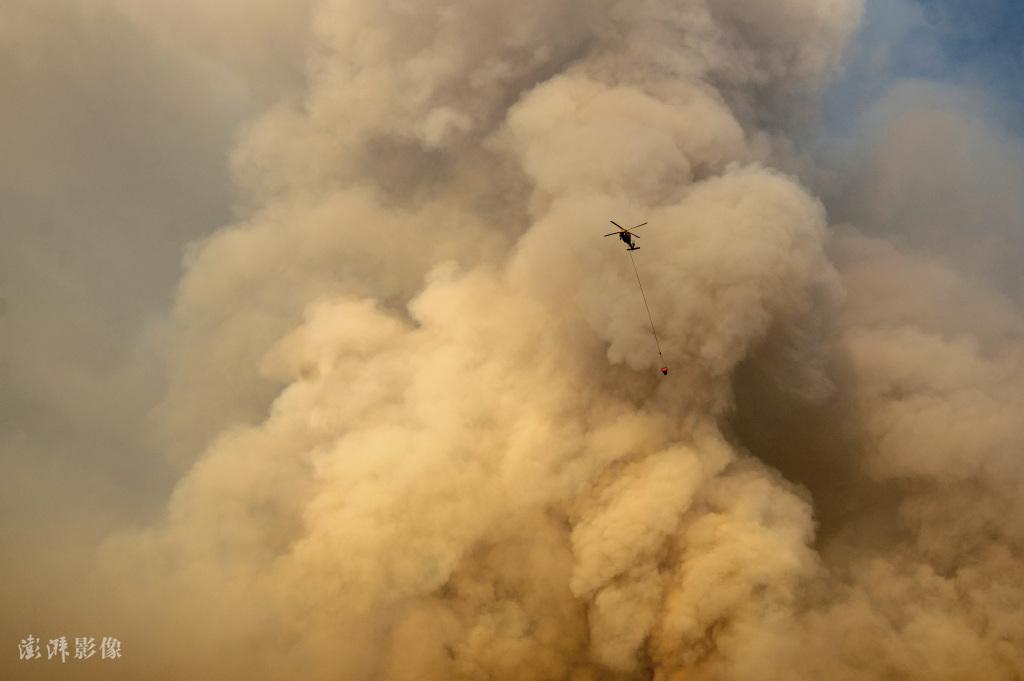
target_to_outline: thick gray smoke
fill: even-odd
[[[792,173],[809,167],[785,132],[795,118],[805,119],[861,19],[860,0],[531,0],[511,6],[480,0],[412,2],[320,0],[298,5],[267,0],[247,9],[213,2],[218,17],[252,16],[251,27],[224,42],[189,24],[175,2],[125,10],[159,42],[178,40],[250,81],[250,100],[274,102],[243,133],[230,161],[238,193],[235,222],[192,246],[164,334],[170,365],[167,395],[151,418],[170,456],[186,468],[159,523],[110,534],[98,552],[95,584],[107,587],[101,620],[130,634],[132,653],[117,670],[140,678],[470,680],[1018,679],[1024,676],[1024,470],[1024,320],[1003,279],[975,276],[990,251],[972,250],[972,268],[954,269],[920,241],[886,239],[885,227],[829,226],[824,207]],[[620,246],[600,239],[609,218],[649,223],[636,254],[671,372],[664,379],[631,267]],[[881,172],[858,186],[865,203],[900,187]],[[898,150],[882,144],[876,162],[889,169]],[[846,210],[883,223],[886,213]]]

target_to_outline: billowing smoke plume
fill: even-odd
[[[824,207],[792,174],[807,166],[786,136],[788,120],[805,117],[861,19],[859,0],[530,0],[526,2],[319,0],[288,13],[278,68],[257,95],[278,101],[244,133],[232,159],[240,218],[191,248],[170,323],[171,384],[155,419],[173,458],[188,465],[159,524],[110,536],[100,552],[102,581],[119,589],[108,616],[135,637],[125,668],[145,678],[466,680],[1016,679],[1024,675],[1024,469],[1024,322],[1012,299],[930,257],[853,226],[829,227]],[[619,244],[600,238],[608,219],[649,223],[636,254],[671,374],[663,378],[633,272]],[[219,47],[241,72],[264,67],[241,38]],[[285,5],[263,2],[253,11],[273,25]],[[191,44],[206,50],[211,39],[198,31]]]

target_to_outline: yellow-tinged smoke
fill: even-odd
[[[846,227],[829,236],[824,208],[796,179],[777,169],[801,163],[773,121],[793,113],[787,102],[813,97],[859,22],[859,0],[614,0],[397,2],[322,0],[304,4],[284,52],[303,55],[302,85],[267,84],[262,97],[295,88],[249,128],[232,157],[242,217],[192,249],[171,320],[172,384],[159,416],[173,455],[189,464],[161,521],[148,529],[118,532],[103,545],[100,583],[118,586],[109,616],[134,636],[129,669],[140,678],[466,680],[1016,679],[1024,675],[1024,502],[1020,502],[1024,395],[1024,323],[1011,302],[947,268]],[[648,222],[637,255],[672,373],[663,379],[630,265],[618,244],[600,238],[609,217]],[[177,31],[178,8],[157,2],[152,31]],[[253,70],[252,43],[238,38],[217,49]],[[261,2],[253,14],[262,19],[288,15],[286,3]],[[949,309],[947,292],[978,312],[977,325]]]

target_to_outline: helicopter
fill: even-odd
[[[603,237],[614,236],[618,236],[627,246],[627,251],[636,276],[637,281],[648,317],[650,324],[650,330],[655,341],[658,354],[661,359],[663,364],[660,368],[660,372],[667,377],[670,368],[664,362],[664,356],[661,349],[659,339],[654,324],[653,317],[651,313],[636,264],[631,252],[640,249],[632,241],[633,237],[640,238],[631,232],[648,224],[647,222],[642,223],[628,229],[624,228],[613,220],[609,220],[619,231],[606,234]]]
[[[610,219],[611,224],[617,227],[619,231],[606,234],[603,236],[617,236],[628,246],[627,250],[630,251],[639,250],[639,247],[634,244],[632,240],[634,237],[639,238],[638,236],[632,233],[632,231],[649,224],[646,222],[642,223],[633,227],[627,229]]]

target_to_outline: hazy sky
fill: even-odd
[[[18,639],[108,626],[136,657],[113,672],[183,679],[198,668],[228,677],[293,670],[297,678],[492,678],[583,679],[748,679],[763,658],[762,678],[1009,679],[1023,675],[1020,560],[1024,554],[1020,408],[1024,403],[1024,279],[1018,265],[1024,238],[1024,13],[1009,0],[829,0],[536,1],[512,9],[479,0],[415,4],[342,1],[12,0],[0,12],[0,361],[0,567],[5,678],[52,678],[53,664],[30,667],[13,657]],[[608,217],[651,222],[639,252],[674,370],[658,384],[633,282],[616,249],[592,237]],[[187,659],[176,652],[204,637],[210,647]],[[282,653],[251,654],[267,640],[288,642]],[[69,679],[97,671],[68,664]]]

